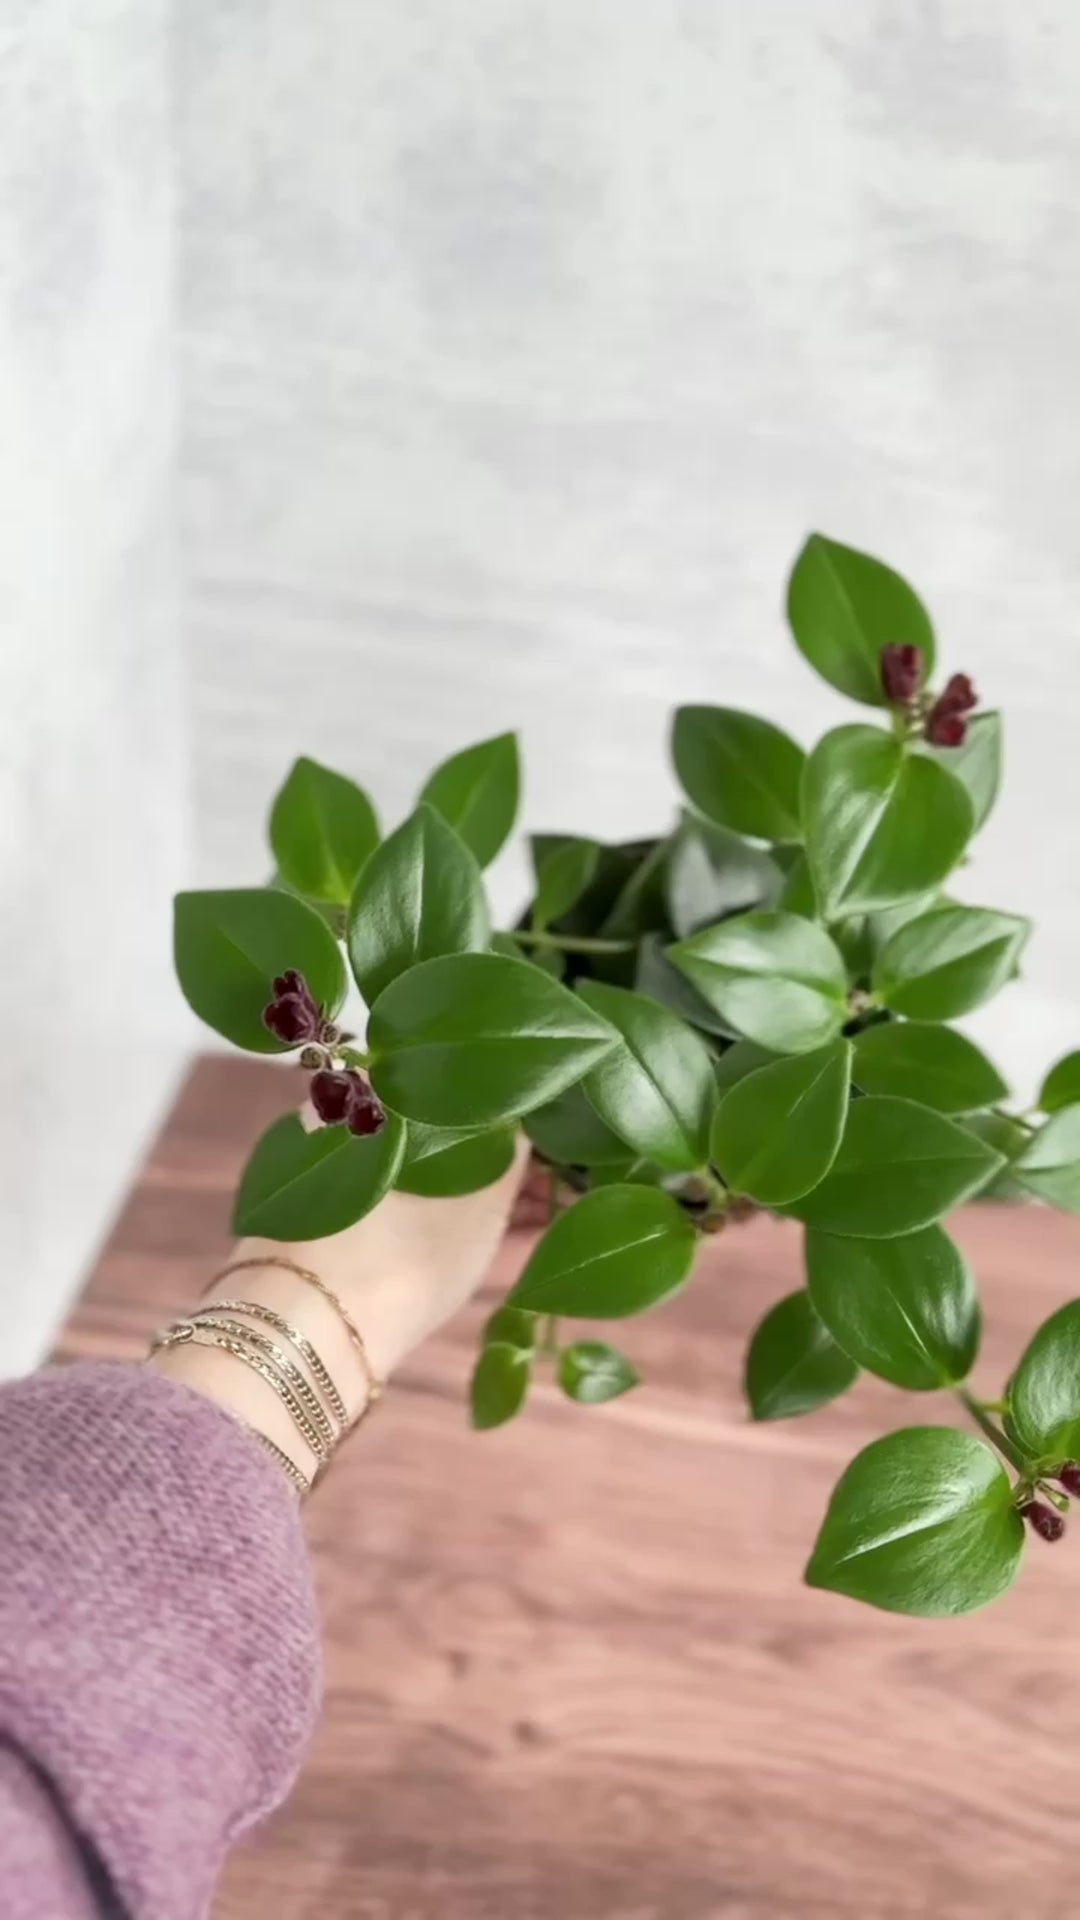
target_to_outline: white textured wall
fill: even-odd
[[[365,774],[391,816],[405,808],[432,758],[459,743],[517,723],[525,731],[530,819],[622,834],[663,818],[674,797],[664,760],[665,710],[678,699],[713,699],[767,710],[803,737],[851,716],[792,654],[777,613],[787,561],[810,525],[889,556],[921,586],[937,618],[947,660],[1010,710],[1010,797],[986,838],[968,894],[1040,914],[1027,992],[1005,997],[989,1030],[1008,1059],[1080,1032],[1080,906],[1066,822],[1075,811],[1080,573],[1076,531],[1080,12],[1066,0],[856,4],[845,0],[382,0],[186,0],[182,13],[184,492],[188,612],[197,702],[195,766],[199,866],[209,879],[254,874],[264,798],[298,748]]]
[[[185,869],[183,706],[172,598],[171,158],[165,0],[7,0],[0,10],[0,832],[2,1062],[0,1070],[0,1373],[16,1372],[36,1358],[125,1184],[179,1056],[181,1024],[168,974],[168,896]]]

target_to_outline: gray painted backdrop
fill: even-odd
[[[5,898],[82,934],[48,970],[65,1022],[83,999],[85,943],[104,939],[116,994],[138,978],[146,1057],[179,1041],[159,912],[168,881],[259,878],[264,801],[292,754],[305,749],[364,775],[390,820],[405,810],[431,761],[461,742],[520,724],[528,756],[530,820],[624,834],[665,818],[675,798],[663,758],[667,708],[678,699],[715,699],[767,710],[805,739],[846,714],[791,653],[778,612],[786,564],[809,525],[886,554],[920,584],[940,625],[946,659],[1010,709],[1010,793],[962,890],[1041,915],[1026,977],[982,1024],[1003,1062],[1031,1082],[1030,1059],[1080,1034],[1080,915],[1071,842],[1080,704],[1076,480],[1080,17],[1068,0],[883,0],[517,0],[185,0],[173,10],[167,102],[165,0],[23,0],[12,28],[16,145],[0,208],[17,258],[0,378],[20,412],[9,488],[31,537],[1,534],[14,669],[51,771],[16,724]],[[185,717],[168,623],[166,462],[171,364],[176,367]],[[20,1181],[44,1217],[54,1182],[37,1145],[25,1148]],[[172,167],[176,190],[175,356],[166,353]],[[29,822],[50,850],[48,877],[27,879]],[[190,770],[193,858],[184,856],[184,784]],[[508,905],[519,877],[511,859],[496,878]],[[72,841],[93,822],[93,855]],[[20,978],[39,977],[29,944]]]

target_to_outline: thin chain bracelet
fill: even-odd
[[[347,1408],[329,1372],[312,1343],[305,1334],[274,1310],[257,1302],[229,1298],[212,1302],[214,1312],[244,1314],[272,1327],[287,1338],[303,1358],[343,1430],[350,1425]]]
[[[250,1344],[278,1369],[299,1399],[309,1417],[323,1434],[330,1447],[339,1439],[339,1430],[330,1419],[303,1372],[281,1347],[261,1333],[228,1316],[219,1314],[216,1302],[213,1310],[199,1309],[190,1318],[192,1323],[229,1334]],[[187,1320],[178,1320],[175,1325],[185,1325]]]
[[[264,1254],[244,1258],[230,1263],[213,1276],[204,1292],[234,1273],[275,1267],[291,1273],[317,1290],[336,1311],[345,1329],[363,1370],[366,1388],[366,1403],[352,1425],[356,1426],[381,1396],[384,1389],[371,1364],[362,1335],[340,1298],[314,1271],[302,1266],[283,1255]]]
[[[328,1461],[331,1451],[319,1429],[311,1422],[290,1387],[271,1365],[231,1336],[200,1328],[195,1322],[186,1322],[164,1332],[153,1343],[151,1351],[188,1343],[200,1346],[217,1348],[231,1354],[245,1363],[268,1383],[289,1412],[296,1426],[323,1467]]]
[[[275,1460],[302,1497],[311,1492],[311,1483],[302,1471],[284,1450],[258,1429],[243,1423],[248,1431]]]

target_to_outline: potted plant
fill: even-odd
[[[520,764],[512,734],[465,748],[430,775],[414,812],[383,839],[369,797],[350,780],[306,758],[297,761],[273,803],[268,833],[277,871],[269,886],[177,896],[175,966],[188,1003],[222,1036],[256,1053],[296,1052],[324,1127],[308,1131],[295,1114],[276,1121],[256,1145],[236,1195],[235,1229],[292,1241],[327,1235],[357,1220],[393,1186],[418,1195],[460,1194],[492,1182],[508,1167],[519,1125],[550,1174],[551,1219],[508,1298],[489,1321],[471,1387],[474,1424],[492,1428],[520,1412],[536,1369],[549,1364],[571,1400],[600,1403],[636,1386],[634,1367],[614,1346],[561,1331],[565,1319],[617,1319],[646,1310],[688,1282],[700,1242],[762,1209],[803,1223],[805,1283],[766,1314],[751,1338],[745,1371],[750,1412],[760,1420],[804,1413],[844,1392],[864,1368],[911,1392],[951,1388],[969,1426],[915,1426],[873,1442],[838,1482],[806,1573],[811,1582],[902,1613],[957,1614],[996,1598],[1016,1576],[1028,1531],[1055,1541],[1080,1481],[1080,1300],[1040,1327],[998,1397],[983,1400],[967,1385],[981,1336],[976,1280],[940,1221],[954,1205],[981,1196],[1035,1198],[1080,1213],[1080,1052],[1057,1062],[1028,1115],[1011,1111],[996,1067],[952,1024],[1016,975],[1030,925],[1012,913],[959,903],[943,890],[996,801],[1001,771],[1001,716],[982,710],[964,673],[936,680],[934,629],[914,589],[881,561],[814,534],[796,559],[786,595],[789,624],[802,655],[842,694],[871,711],[830,731],[809,754],[769,721],[724,707],[683,707],[675,714],[671,750],[688,807],[660,839],[606,846],[582,833],[533,836],[534,896],[513,930],[494,930],[481,877],[517,819]],[[370,1013],[363,1042],[340,1027],[347,964]]]

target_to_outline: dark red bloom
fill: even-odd
[[[1076,1496],[1080,1496],[1080,1463],[1070,1461],[1063,1464],[1056,1477],[1064,1488],[1070,1493]]]
[[[962,715],[936,705],[932,710],[926,722],[925,734],[928,741],[935,745],[945,747],[957,747],[963,744],[967,734],[968,723]]]
[[[966,674],[959,673],[951,676],[939,698],[938,705],[947,705],[955,712],[962,713],[972,711],[978,705],[978,697],[971,680]]]
[[[352,1134],[359,1136],[371,1135],[381,1130],[387,1120],[385,1110],[365,1078],[356,1069],[336,1070],[323,1069],[313,1075],[311,1086],[312,1102],[319,1117],[327,1125],[344,1124]]]
[[[890,701],[905,703],[911,701],[921,688],[925,670],[924,651],[915,644],[893,643],[882,648],[880,654],[880,671],[883,690]]]
[[[323,1016],[302,974],[295,970],[289,970],[273,980],[274,997],[263,1011],[263,1023],[286,1046],[320,1039],[324,1023]]]
[[[1024,1505],[1020,1510],[1027,1523],[1038,1536],[1049,1543],[1057,1542],[1063,1535],[1065,1530],[1065,1521],[1064,1516],[1045,1503],[1033,1500]]]

